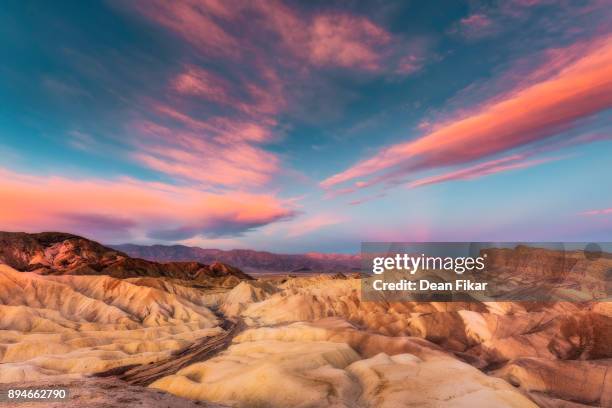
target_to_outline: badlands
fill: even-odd
[[[479,302],[416,302],[362,301],[360,279],[343,275],[274,276],[255,279],[230,265],[189,262],[158,263],[135,258],[80,237],[56,233],[30,234],[0,233],[0,394],[11,388],[62,386],[70,388],[70,402],[38,403],[2,403],[8,406],[106,407],[119,406],[168,407],[543,407],[612,407],[612,304],[604,302],[571,303]],[[524,265],[512,255],[530,258],[531,274],[547,270],[547,251],[542,257],[523,247],[519,254],[502,253],[496,261]],[[609,259],[602,259],[594,267],[609,270]]]

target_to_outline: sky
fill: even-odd
[[[492,1],[323,1],[161,0],[58,2],[9,0],[0,7],[0,230],[33,232],[54,230],[79,234],[104,243],[181,244],[224,249],[247,248],[280,252],[359,252],[361,241],[472,241],[505,242],[612,241],[612,5],[609,0],[580,1],[524,0]]]

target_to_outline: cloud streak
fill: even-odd
[[[136,149],[132,156],[138,162],[147,167],[179,179],[200,183],[203,187],[218,187],[233,188],[250,186],[252,188],[267,184],[280,168],[280,161],[276,155],[265,150],[257,144],[271,140],[272,134],[268,128],[249,121],[232,121],[228,118],[215,118],[205,121],[194,118],[167,105],[156,105],[153,110],[161,116],[155,120],[139,120],[130,126],[135,136],[133,142]],[[171,123],[165,124],[157,123],[164,118],[169,119]]]
[[[585,211],[579,214],[587,216],[592,216],[607,215],[612,214],[612,208],[608,208],[604,209],[600,209]]]
[[[380,151],[372,157],[362,161],[342,172],[329,177],[320,184],[325,188],[330,188],[352,180],[364,187],[393,178],[399,178],[416,171],[431,168],[465,164],[499,154],[540,141],[544,141],[576,125],[583,120],[612,107],[612,36],[592,41],[579,51],[580,55],[571,63],[554,75],[519,89],[513,89],[468,115],[434,127],[433,131],[415,140],[394,145]],[[566,52],[578,52],[578,47],[571,47]],[[370,179],[366,183],[363,178]]]
[[[527,168],[552,161],[558,160],[561,158],[548,158],[525,160],[523,155],[513,155],[506,157],[489,161],[465,168],[450,172],[420,179],[408,183],[408,188],[414,188],[451,181],[462,180],[471,180],[507,171]]]
[[[456,31],[458,32],[467,39],[477,39],[486,37],[494,34],[497,32],[498,28],[493,20],[484,13],[474,13],[460,20]]]

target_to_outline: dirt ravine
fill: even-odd
[[[181,369],[197,362],[203,361],[213,357],[227,348],[231,343],[234,337],[242,331],[245,326],[241,319],[224,319],[221,326],[224,330],[224,332],[215,336],[208,336],[177,352],[165,359],[154,363],[143,365],[131,365],[119,367],[99,373],[94,374],[93,377],[115,377],[132,385],[146,386],[163,377],[177,373]]]

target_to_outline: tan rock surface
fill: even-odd
[[[612,407],[612,360],[588,361],[559,361],[536,358],[519,358],[494,373],[500,377],[528,392],[537,392],[544,393],[549,396],[593,406]]]
[[[213,335],[219,332],[218,319],[206,306],[193,303],[176,293],[195,289],[186,288],[166,291],[105,276],[43,276],[33,273],[18,272],[5,265],[0,265],[0,364],[0,382],[34,380],[60,374],[88,374],[127,364],[144,364],[158,360],[202,337]]]
[[[477,403],[481,406],[512,407],[530,407],[535,405],[504,381],[489,377],[472,367],[444,353],[431,349],[420,350],[424,359],[412,354],[397,354],[391,357],[382,352],[369,359],[363,359],[347,343],[340,341],[342,336],[333,329],[297,323],[289,326],[249,330],[235,339],[236,343],[217,357],[202,363],[194,364],[172,376],[160,379],[150,386],[184,397],[229,403],[237,407],[328,407],[400,407],[421,406],[470,407]],[[351,341],[349,333],[345,333],[344,341]],[[354,345],[358,345],[359,340],[353,338]],[[380,342],[381,347],[391,345]]]

